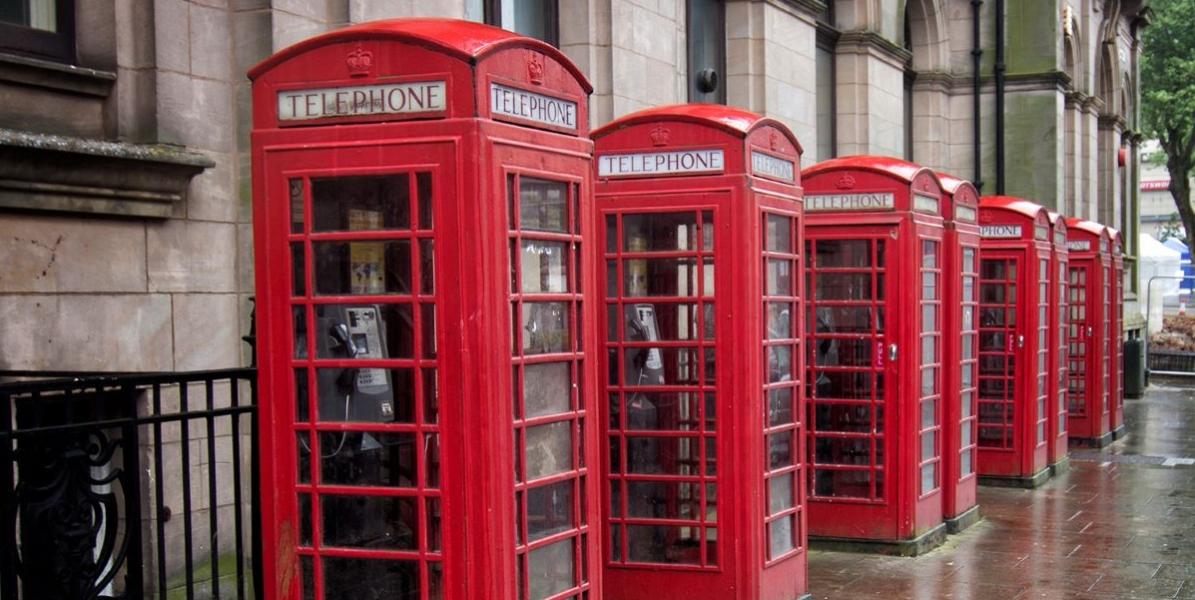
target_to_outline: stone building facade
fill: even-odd
[[[840,155],[868,153],[901,156],[978,182],[983,192],[1025,196],[1069,215],[1094,219],[1126,231],[1129,260],[1135,255],[1139,180],[1138,88],[1139,32],[1149,16],[1142,0],[86,0],[16,0],[0,9],[0,369],[138,371],[180,371],[247,365],[253,274],[249,149],[249,67],[288,44],[347,24],[400,16],[438,16],[483,20],[546,39],[568,53],[594,84],[590,113],[595,126],[644,107],[697,100],[725,102],[781,119],[805,145],[804,165]]]

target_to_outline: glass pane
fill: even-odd
[[[627,529],[629,562],[638,562],[674,564],[700,564],[700,533],[698,527],[654,525],[629,525]]]
[[[627,505],[627,518],[648,518],[697,520],[700,516],[700,484],[691,482],[658,482],[631,481],[626,483],[628,488]]]
[[[700,457],[699,439],[695,437],[663,437],[629,436],[626,438],[627,450],[627,468],[629,473],[647,474],[699,475]]]
[[[794,528],[795,516],[790,515],[772,522],[768,524],[769,534],[769,558],[773,559],[779,557],[795,548],[794,543]]]
[[[921,452],[920,459],[922,461],[930,460],[936,456],[936,431],[928,431],[922,433],[920,437]]]
[[[570,351],[569,313],[568,304],[563,302],[524,302],[522,306],[522,328],[523,352],[529,355]]]
[[[366,304],[362,305],[316,305],[315,331],[320,332],[316,339],[317,358],[340,359],[365,359],[412,358],[414,351],[414,338],[412,309],[410,304],[387,305]]]
[[[530,585],[530,593],[532,600],[542,600],[569,589],[575,586],[574,540],[571,538],[530,551],[528,555],[528,573]]]
[[[557,414],[569,411],[571,406],[571,364],[567,362],[554,362],[550,363],[528,364],[524,368],[524,402],[525,418],[532,418],[546,415]]]
[[[432,202],[432,180],[431,173],[427,172],[421,172],[416,174],[419,218],[419,229],[424,230],[429,230],[433,228],[434,218]]]
[[[319,437],[321,460],[320,483],[334,485],[396,487],[415,487],[417,480],[415,433],[351,432],[320,432]]]
[[[625,385],[632,386],[665,385],[697,385],[699,381],[699,355],[696,348],[628,348],[623,351]]]
[[[357,496],[322,495],[320,499],[322,516],[321,531],[324,545],[346,547],[411,550],[418,548],[418,525],[417,498],[409,497]]]
[[[816,245],[815,267],[820,268],[866,268],[871,266],[872,261],[870,240],[817,240]]]
[[[429,295],[435,292],[435,251],[434,241],[429,239],[423,239],[419,241],[420,263],[420,293]]]
[[[788,253],[792,253],[792,218],[774,214],[768,214],[766,218],[766,242],[765,249],[769,252]]]
[[[691,258],[627,259],[623,265],[623,294],[628,297],[651,296],[698,296],[696,262]],[[711,281],[705,281],[707,287],[713,286]]]
[[[413,422],[415,397],[413,369],[389,369],[373,368],[351,369],[328,368],[317,370],[316,375],[318,390],[318,417],[321,422]]]
[[[566,183],[541,180],[528,177],[520,177],[520,228],[524,230],[534,230],[567,233],[567,188]]]
[[[865,372],[849,372],[823,371],[818,373],[814,384],[815,396],[819,399],[872,399],[872,374]]]
[[[870,300],[872,296],[872,277],[870,273],[815,273],[815,296],[817,300]]]
[[[573,502],[574,484],[572,480],[567,480],[552,484],[527,490],[527,524],[529,541],[535,541],[573,528]]]
[[[923,241],[922,268],[937,268],[937,250],[938,246],[937,242],[927,240]]]
[[[395,241],[341,242],[314,242],[312,246],[315,262],[314,285],[317,295],[412,294],[410,240]]]
[[[352,558],[322,556],[324,579],[324,599],[374,598],[385,597],[410,598],[418,598],[421,588],[419,572],[419,563],[414,561]]]
[[[793,337],[794,333],[793,322],[792,317],[795,313],[795,304],[784,302],[769,302],[767,305],[767,339],[788,339]]]
[[[290,200],[291,228],[291,233],[304,233],[304,200],[303,179],[290,179],[288,182]],[[5,20],[0,16],[0,21]]]
[[[699,338],[698,309],[697,304],[691,303],[638,303],[624,305],[624,340],[629,341],[655,341],[660,340],[673,341],[694,340]],[[713,335],[714,322],[712,318],[712,305],[706,305],[705,332],[704,339],[711,339]]]
[[[792,346],[786,345],[781,346],[771,346],[766,349],[768,368],[768,372],[767,383],[777,383],[793,380],[793,350]]]
[[[568,291],[567,255],[567,245],[562,242],[523,239],[520,246],[521,266],[521,292],[526,293],[563,293]]]
[[[870,438],[863,437],[843,438],[830,438],[816,437],[814,447],[814,459],[817,464],[826,465],[870,465],[872,442]]]
[[[872,327],[872,306],[817,306],[815,316],[817,320],[814,324],[817,333],[871,333]]]
[[[793,422],[793,387],[788,386],[775,389],[770,389],[766,392],[768,400],[768,426],[776,426]]]
[[[312,192],[313,232],[337,231],[357,231],[410,228],[410,187],[408,174],[397,175],[346,177],[315,179],[311,182]]]
[[[795,464],[795,449],[792,441],[793,435],[791,431],[784,431],[784,432],[773,434],[767,436],[768,468],[774,470]]]
[[[769,514],[773,514],[795,506],[794,499],[794,474],[790,472],[770,478],[768,481],[768,498]]]
[[[528,481],[553,475],[571,470],[573,466],[572,453],[573,446],[571,420],[543,425],[528,427],[525,434],[526,440],[525,458]]]
[[[766,261],[767,263],[767,276],[766,294],[772,296],[790,296],[795,295],[795,291],[792,266],[794,261],[783,259],[770,259]]]
[[[305,423],[310,422],[310,401],[308,377],[306,369],[300,368],[294,370],[295,380],[295,422],[300,423]]]
[[[697,241],[696,231],[697,223],[697,214],[693,212],[628,214],[623,216],[623,251],[630,252],[695,250]]]
[[[814,472],[814,494],[818,496],[831,497],[846,497],[869,498],[871,494],[871,471],[867,470],[851,471],[843,471],[819,469]],[[877,486],[877,495],[880,490]]]
[[[304,245],[300,243],[291,244],[292,272],[292,296],[304,296],[306,293],[306,262],[304,250]]]
[[[921,466],[921,474],[920,493],[924,494],[937,488],[937,462]]]
[[[698,430],[700,426],[698,404],[701,394],[694,392],[638,392],[627,394],[626,407],[626,429],[633,430]]]
[[[864,404],[841,404],[820,402],[814,405],[815,413],[815,424],[817,431],[866,433],[872,430],[870,405]]]

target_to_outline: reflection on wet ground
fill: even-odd
[[[1195,380],[1154,381],[1143,400],[1126,400],[1127,436],[1102,451],[1073,450],[1071,469],[1035,491],[981,487],[978,495],[984,520],[924,556],[906,558],[812,550],[809,557],[810,587],[814,599],[1037,599],[1195,599],[1195,459],[1195,390]]]

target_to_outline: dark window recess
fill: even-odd
[[[686,15],[688,83],[688,96],[690,102],[726,103],[725,61],[726,47],[725,20],[725,5],[721,0],[688,0]]]
[[[544,41],[554,46],[559,46],[559,19],[558,0],[484,0],[484,17],[485,23],[493,25]]]
[[[75,5],[73,0],[0,0],[0,52],[11,52],[69,63],[75,62]]]

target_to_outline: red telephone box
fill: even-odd
[[[270,598],[552,599],[602,597],[598,564],[596,447],[594,322],[582,308],[582,282],[594,281],[587,240],[593,239],[590,199],[592,145],[587,136],[589,83],[562,53],[546,44],[489,26],[450,20],[390,20],[360,25],[321,35],[280,51],[252,70],[254,207],[261,405],[264,596]]]
[[[1048,210],[1047,217],[1051,225],[1050,295],[1049,308],[1050,338],[1049,372],[1052,379],[1048,381],[1049,389],[1048,408],[1049,412],[1048,427],[1048,459],[1053,475],[1065,470],[1069,467],[1067,387],[1068,383],[1068,327],[1067,322],[1069,310],[1068,299],[1068,239],[1066,217]]]
[[[942,211],[945,222],[943,285],[943,393],[942,462],[943,516],[949,533],[956,533],[978,521],[976,459],[978,355],[978,332],[975,325],[978,286],[980,242],[978,220],[979,195],[973,184],[945,173],[937,172],[943,191]]]
[[[941,543],[945,536],[942,512],[943,339],[944,235],[941,186],[933,172],[917,165],[889,157],[858,156],[830,160],[807,168],[802,175],[805,190],[808,326],[806,330],[810,466],[809,533],[827,545],[873,543],[882,550],[914,555]]]
[[[1125,431],[1124,416],[1123,354],[1124,344],[1123,328],[1125,275],[1123,249],[1123,237],[1120,231],[1107,227],[1110,239],[1112,266],[1110,285],[1110,303],[1107,308],[1109,327],[1109,355],[1110,359],[1109,386],[1110,431],[1114,440],[1123,436]]]
[[[648,109],[619,119],[594,132],[597,175],[595,205],[605,232],[600,288],[606,289],[602,396],[608,400],[602,420],[608,470],[604,483],[604,587],[610,600],[654,599],[793,599],[806,590],[803,429],[802,337],[800,145],[790,131],[777,121],[727,106],[692,104]]]
[[[1111,329],[1106,315],[1110,306],[1112,266],[1109,231],[1104,225],[1071,217],[1067,221],[1069,262],[1068,301],[1069,316],[1068,323],[1068,424],[1070,444],[1099,448],[1111,443],[1109,392],[1110,357],[1108,340]]]
[[[984,196],[980,202],[981,246],[979,292],[979,465],[980,483],[1034,488],[1049,478],[1048,445],[1049,394],[1050,294],[1051,230],[1046,209],[1021,198],[1003,196]]]

